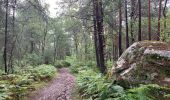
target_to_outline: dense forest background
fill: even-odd
[[[161,41],[169,43],[170,41],[170,0],[60,0],[56,2],[56,16],[51,16],[49,9],[50,5],[43,0],[0,0],[0,75],[20,74],[20,75],[33,73],[32,70],[41,71],[51,75],[51,73],[55,73],[54,68],[50,69],[49,65],[58,68],[72,66],[70,69],[76,74],[81,70],[88,69],[92,70],[84,72],[83,76],[78,76],[79,78],[85,76],[92,75],[92,82],[90,83],[86,80],[81,80],[82,83],[87,84],[91,84],[95,85],[100,83],[99,88],[103,83],[105,90],[97,91],[99,93],[105,91],[102,96],[107,94],[108,85],[102,75],[105,75],[108,79],[112,75],[109,72],[111,68],[126,49],[135,42],[142,41]],[[94,86],[89,86],[87,91],[90,93],[97,89],[95,88],[90,88]],[[44,73],[34,74],[35,77],[45,75]],[[121,87],[117,89],[123,91]],[[100,74],[102,76],[96,76]],[[23,79],[21,78],[17,80]]]
[[[105,64],[107,61],[114,62],[122,53],[127,47],[136,41],[147,40],[154,40],[169,41],[169,21],[168,0],[142,0],[144,1],[136,0],[118,0],[96,1],[88,0],[84,1],[80,0],[62,0],[56,4],[56,8],[60,8],[59,12],[54,18],[50,17],[49,7],[50,6],[43,1],[39,0],[1,0],[0,3],[1,21],[0,30],[1,46],[0,44],[1,51],[0,55],[1,59],[0,62],[2,71],[3,69],[7,73],[12,73],[16,67],[23,67],[28,64],[36,65],[44,63],[47,64],[54,64],[58,60],[64,60],[67,56],[71,56],[83,61],[91,60],[94,61],[96,57],[97,63],[101,70],[105,70]]]

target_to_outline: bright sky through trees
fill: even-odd
[[[51,17],[55,17],[57,12],[57,9],[54,8],[58,8],[56,4],[58,2],[62,0],[45,0],[46,3],[49,4],[50,8],[49,7],[50,15]]]

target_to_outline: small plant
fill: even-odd
[[[139,87],[135,87],[137,88],[130,89],[126,91],[126,95],[124,95],[117,100],[169,100],[170,98],[166,95],[170,94],[170,88],[162,87],[158,85],[152,84],[148,84],[150,85],[142,85]]]
[[[4,71],[0,70],[0,75],[4,74]]]
[[[45,79],[51,79],[54,75],[56,72],[57,71],[55,67],[51,65],[41,65],[33,69],[34,73],[33,71],[35,77],[41,80],[45,80],[43,79],[47,80]]]
[[[113,84],[112,83],[112,82],[108,80],[101,74],[99,74],[90,69],[91,70],[84,70],[80,71],[77,77],[77,79],[79,91],[81,95],[82,96],[86,98],[90,98],[95,99],[104,100],[112,98],[120,97],[121,95],[125,93],[123,88],[120,86]]]
[[[61,61],[56,61],[54,65],[56,68],[59,68],[68,67],[72,65],[68,62],[64,60],[59,60]]]

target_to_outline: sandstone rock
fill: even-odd
[[[126,50],[118,60],[115,66],[115,67],[112,68],[112,72],[116,75],[118,80],[123,80],[127,81],[130,85],[142,84],[146,84],[153,83],[165,86],[170,86],[170,80],[169,82],[170,76],[170,44],[162,42],[152,41],[143,41],[141,42],[137,42],[135,43]]]

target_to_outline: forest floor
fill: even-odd
[[[73,98],[72,94],[74,93],[75,82],[76,80],[74,76],[70,73],[68,68],[61,68],[63,69],[59,69],[59,73],[57,77],[55,78],[45,87],[32,93],[30,97],[29,96],[29,100],[72,100]]]

